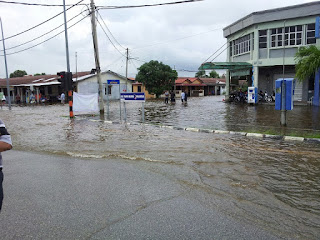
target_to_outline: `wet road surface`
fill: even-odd
[[[207,133],[199,133],[161,128],[152,125],[138,124],[140,120],[140,106],[127,104],[128,121],[133,125],[121,124],[112,124],[99,120],[99,116],[82,116],[70,121],[67,106],[55,105],[50,106],[16,107],[11,111],[4,109],[0,111],[0,116],[5,122],[13,138],[14,145],[16,150],[43,152],[93,161],[111,161],[128,162],[136,167],[155,173],[190,190],[189,198],[229,216],[236,220],[254,225],[283,238],[292,239],[318,239],[320,232],[320,144],[310,142],[285,142],[281,140],[248,138],[246,137]],[[223,103],[221,97],[191,98],[186,106],[178,102],[174,105],[167,105],[159,101],[146,102],[146,123],[240,131],[244,131],[249,128],[268,128],[279,129],[279,120],[272,106],[237,106]],[[300,106],[290,113],[289,131],[294,128],[316,134],[319,130],[319,114],[316,109],[308,106]],[[109,120],[119,121],[119,104],[111,103]],[[71,165],[71,169],[76,167]]]
[[[205,202],[199,201],[192,196],[200,193],[195,190],[131,161],[123,161],[119,159],[112,159],[104,160],[75,158],[46,154],[32,153],[16,150],[6,153],[7,164],[5,172],[6,179],[5,184],[6,196],[3,211],[0,215],[1,239],[131,239],[216,239],[244,239],[248,240],[263,239],[268,240],[279,239],[276,235],[260,227],[234,219],[212,206],[206,206]],[[205,194],[201,194],[205,198]]]

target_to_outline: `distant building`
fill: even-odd
[[[205,85],[206,85],[204,88],[204,94],[205,96],[210,95],[221,95],[225,94],[225,88],[226,82],[225,78],[200,78]]]
[[[187,96],[195,96],[200,97],[204,96],[204,87],[206,86],[201,79],[196,77],[195,78],[177,77],[179,78],[175,81],[176,89],[176,96],[180,97],[181,96],[181,92],[183,91],[189,95]]]
[[[63,91],[61,84],[58,80],[61,76],[53,75],[45,75],[33,76],[28,76],[13,78],[9,79],[11,102],[15,102],[16,96],[19,94],[22,103],[29,103],[29,98],[31,94],[35,95],[37,103],[39,101],[41,96],[46,96],[52,102],[56,102]],[[119,98],[121,92],[132,92],[132,81],[118,74],[111,71],[101,72],[101,79],[103,86],[103,99],[107,101],[107,90],[108,92],[108,96],[110,100]],[[98,93],[98,82],[96,73],[88,71],[86,72],[78,72],[77,74],[73,73],[73,86],[75,91],[85,94],[88,93]],[[7,99],[8,94],[7,89],[6,79],[0,79],[0,92],[3,92]],[[119,80],[120,84],[116,85],[113,84],[107,85],[107,80]]]
[[[207,78],[201,78],[193,77],[195,78],[183,77],[178,77],[175,82],[175,86],[167,90],[175,90],[176,97],[180,97],[183,90],[190,96],[197,97],[202,97],[208,95],[219,95],[225,92],[225,79]],[[132,92],[144,92],[146,96],[146,99],[151,99],[156,98],[155,94],[150,93],[146,90],[144,85],[137,81],[132,84],[133,88]],[[164,95],[159,96],[164,98]],[[135,80],[132,77],[131,80]]]
[[[135,81],[132,85],[132,92],[141,92],[145,93],[145,98],[148,99],[152,99],[156,98],[156,95],[148,92],[143,84],[139,82]],[[135,80],[133,79],[132,79],[133,81]]]
[[[295,77],[295,55],[299,47],[303,46],[314,45],[320,47],[320,40],[315,37],[316,27],[315,29],[316,17],[320,15],[320,1],[286,7],[256,12],[252,13],[224,28],[223,32],[228,41],[228,50],[227,61],[235,63],[243,62],[250,63],[251,67],[244,69],[227,71],[227,79],[231,76],[233,80],[245,77],[249,81],[249,86],[253,85],[260,90],[272,93],[275,89],[275,80],[283,77],[287,78],[291,78]],[[296,82],[294,99],[297,101],[308,101],[313,94],[315,86],[315,79],[312,77],[302,83]],[[227,95],[230,89],[230,81],[226,81]]]

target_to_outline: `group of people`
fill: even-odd
[[[170,101],[171,103],[175,103],[175,93],[174,91],[170,91],[170,94],[169,91],[165,91],[164,96],[165,94],[165,103],[168,103],[169,101],[169,95],[170,97]],[[186,104],[187,100],[187,93],[186,93],[183,91],[182,90],[181,96],[181,100],[182,104],[184,101]]]

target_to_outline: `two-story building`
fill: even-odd
[[[226,66],[227,72],[226,91],[226,95],[229,95],[230,87],[230,82],[240,79],[248,79],[248,85],[257,87],[259,91],[267,91],[270,95],[275,89],[275,80],[281,78],[295,78],[295,55],[301,46],[315,45],[320,47],[320,40],[315,38],[316,26],[316,17],[320,15],[320,1],[256,12],[254,12],[242,18],[223,29],[224,37],[227,37],[227,62],[230,66]],[[315,88],[315,79],[312,77],[302,82],[296,81],[294,101],[307,101],[313,96],[313,92]],[[204,68],[210,69],[209,65]],[[246,64],[241,67],[241,63]]]

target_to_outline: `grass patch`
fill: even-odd
[[[319,131],[315,133],[299,131],[295,131],[291,130],[284,131],[281,129],[277,130],[273,129],[264,130],[254,129],[247,129],[246,132],[251,133],[257,133],[271,135],[289,136],[296,137],[313,138],[320,139],[320,133]]]

